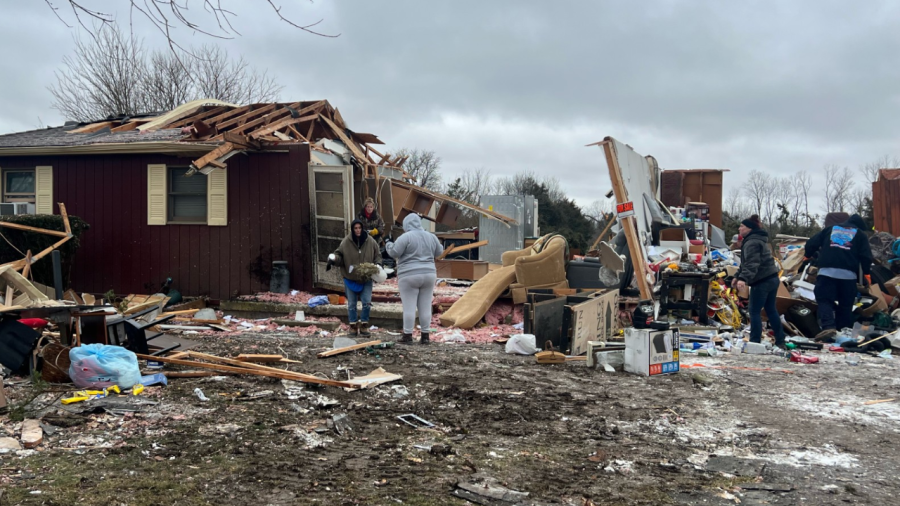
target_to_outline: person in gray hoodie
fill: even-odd
[[[386,252],[397,261],[399,290],[403,307],[403,333],[400,343],[405,344],[412,343],[412,335],[414,330],[416,310],[418,309],[422,345],[429,343],[433,292],[436,279],[435,258],[443,253],[443,248],[437,237],[423,229],[420,217],[416,214],[410,214],[403,219],[404,232],[394,243],[389,238],[386,244]]]

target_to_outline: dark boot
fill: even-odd
[[[401,339],[398,343],[401,344],[411,344],[413,343],[412,334],[410,333],[403,333]]]
[[[359,322],[354,322],[349,324],[350,327],[348,335],[352,337],[357,337],[359,334]]]
[[[422,332],[421,335],[420,344],[430,344],[430,333],[426,332]]]
[[[362,337],[370,337],[371,335],[369,328],[370,326],[368,322],[360,322],[359,331],[359,335]]]

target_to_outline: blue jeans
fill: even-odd
[[[775,344],[780,347],[784,347],[785,339],[785,333],[776,306],[776,297],[780,281],[777,275],[750,288],[749,309],[751,328],[750,342],[761,343],[762,329],[762,310],[765,310],[769,323],[775,334]]]
[[[853,305],[857,292],[857,285],[856,280],[845,280],[819,275],[816,279],[814,292],[818,309],[817,313],[819,324],[822,330],[834,329],[839,330],[853,326]]]
[[[348,307],[348,320],[351,325],[358,321],[368,323],[371,308],[373,284],[371,280],[364,284],[364,289],[360,292],[354,292],[345,286],[345,291]],[[357,302],[362,301],[362,308],[361,315],[358,315],[357,308]]]

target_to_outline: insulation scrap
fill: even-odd
[[[307,304],[311,298],[315,296],[315,294],[300,291],[293,295],[291,294],[283,294],[268,292],[263,292],[252,295],[246,295],[238,297],[239,300],[262,302],[268,302],[286,304]]]

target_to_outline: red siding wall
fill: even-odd
[[[50,165],[54,167],[54,201],[65,203],[68,213],[83,218],[91,227],[84,235],[73,265],[72,288],[79,292],[103,293],[112,288],[118,294],[155,292],[167,277],[172,277],[176,288],[186,295],[205,295],[219,300],[268,290],[272,260],[288,260],[293,289],[311,290],[310,237],[308,179],[309,150],[307,146],[290,146],[287,152],[239,154],[228,160],[228,226],[183,225],[147,226],[147,164],[188,165],[191,159],[160,155],[119,155],[52,157],[0,158],[0,167]]]

